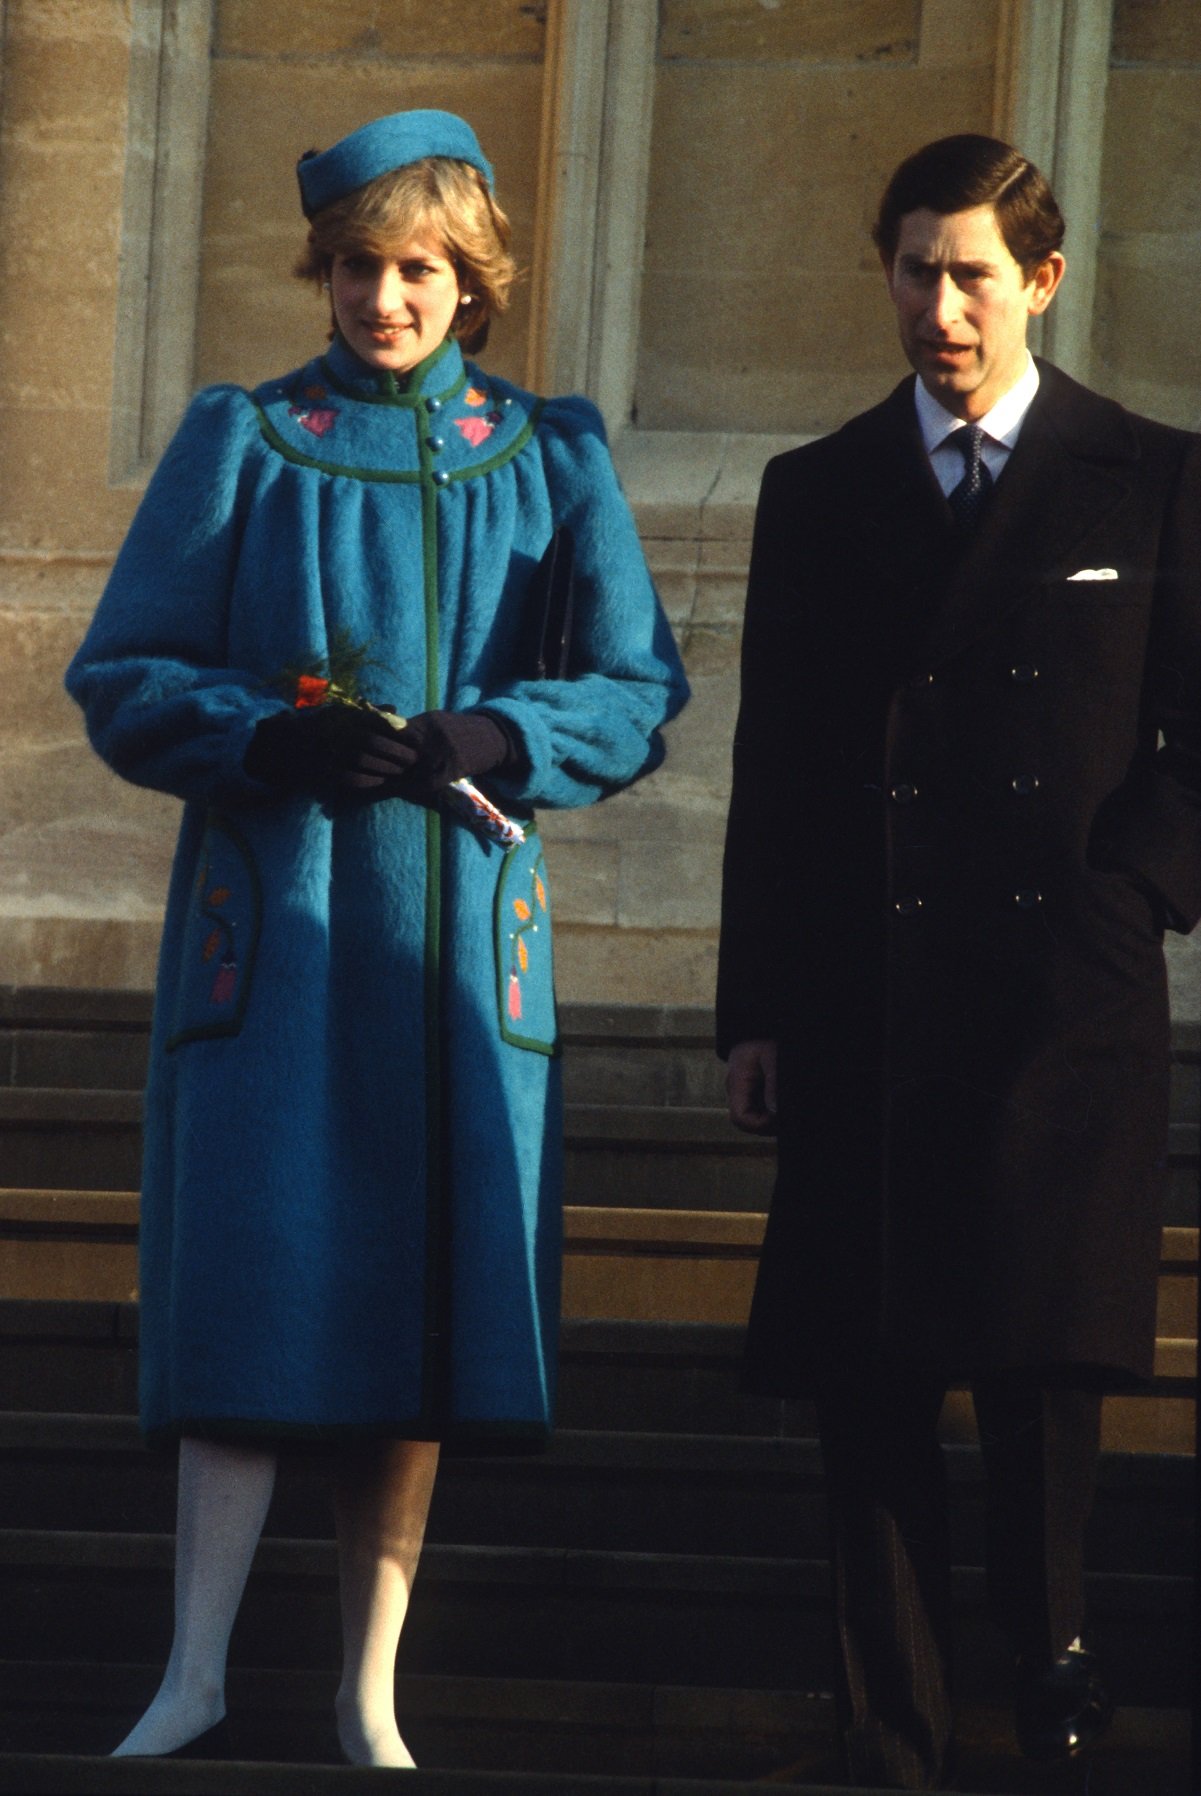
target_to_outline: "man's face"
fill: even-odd
[[[903,215],[894,262],[885,267],[905,355],[928,390],[947,410],[969,422],[982,418],[1020,377],[1025,366],[1027,320],[1046,309],[1062,275],[1065,259],[1056,251],[1028,280],[1003,239],[991,204],[948,214],[921,209]]]

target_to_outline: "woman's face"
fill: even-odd
[[[456,273],[439,242],[420,235],[407,241],[388,257],[364,250],[334,256],[330,273],[330,289],[336,322],[343,339],[359,358],[371,367],[396,373],[407,372],[440,345],[453,321],[461,296]]]

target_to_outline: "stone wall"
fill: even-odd
[[[1201,287],[1201,7],[1192,0],[1117,0],[1106,111],[1093,375],[1095,384],[1132,408],[1192,430],[1201,428],[1201,335],[1197,328],[1197,295]]]
[[[955,130],[991,130],[997,7],[988,0],[973,0],[970,31],[944,32],[945,9],[908,0],[858,0],[765,8],[755,0],[662,0],[656,86],[637,400],[637,424],[650,429],[820,434],[834,427],[906,372],[870,231],[881,190],[895,165],[921,142]]]
[[[91,756],[60,682],[154,459],[189,390],[214,379],[254,383],[310,355],[328,326],[321,300],[289,275],[302,238],[292,170],[295,156],[383,110],[441,103],[469,115],[493,158],[528,278],[488,349],[489,365],[518,380],[543,367],[591,282],[590,326],[602,320],[614,451],[695,687],[661,772],[610,805],[548,819],[565,997],[709,1001],[744,579],[758,476],[768,455],[874,401],[904,370],[868,229],[881,183],[900,156],[941,130],[1018,130],[1061,182],[1081,156],[1064,59],[1076,42],[1099,45],[1091,78],[1103,119],[1095,309],[1091,310],[1091,204],[1077,208],[1073,256],[1094,383],[1171,422],[1201,423],[1193,297],[1201,274],[1201,8],[1186,0],[570,0],[46,0],[0,0],[0,342],[0,657],[9,679],[0,720],[0,981],[149,985],[178,806],[113,779]],[[608,231],[587,282],[556,281],[547,246],[599,245],[588,218]],[[1175,946],[1177,1009],[1198,1011],[1197,954]],[[591,215],[563,208],[563,196],[586,163],[595,188]],[[585,90],[592,95],[588,141],[555,136]]]

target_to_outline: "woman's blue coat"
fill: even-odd
[[[327,654],[337,632],[375,657],[362,689],[403,713],[482,706],[504,717],[525,750],[522,774],[489,785],[513,815],[598,801],[656,766],[664,752],[656,729],[682,705],[687,687],[592,405],[579,398],[543,402],[465,363],[450,340],[404,382],[367,370],[343,346],[253,393],[217,386],[198,395],[148,489],[68,680],[97,750],[120,775],[186,801],[164,924],[147,1103],[142,1219],[142,1417],[146,1432],[314,1436],[366,1430],[441,1440],[543,1435],[552,1413],[561,1247],[561,1105],[551,961],[549,889],[536,830],[507,854],[449,816],[395,800],[333,814],[303,797],[281,798],[243,771],[256,723],[287,704],[270,682],[286,668]],[[577,550],[573,674],[563,681],[526,677],[528,580],[557,523],[571,526]]]

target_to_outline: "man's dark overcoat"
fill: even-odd
[[[753,1386],[799,1394],[876,1342],[950,1378],[1003,1367],[1114,1387],[1151,1372],[1167,1126],[1168,1026],[1162,927],[1190,928],[1201,914],[1201,440],[1134,416],[1041,363],[1039,392],[974,538],[962,549],[920,439],[911,380],[834,435],[774,459],[765,473],[753,550],[726,866],[718,1013],[720,1050],[754,1037],[781,1042],[779,1170],[747,1345]]]

